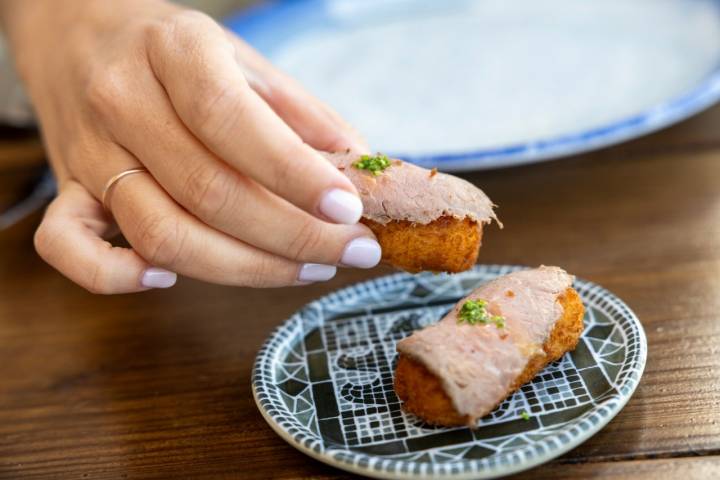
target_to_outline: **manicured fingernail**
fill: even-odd
[[[354,239],[347,244],[341,259],[341,263],[347,266],[359,268],[370,268],[375,266],[380,262],[382,252],[379,244],[376,240],[369,238],[363,237]]]
[[[347,224],[354,224],[358,222],[363,212],[363,206],[361,201],[356,195],[341,189],[334,189],[326,192],[320,203],[320,212],[336,223]]]
[[[177,277],[176,273],[156,267],[152,267],[144,270],[141,280],[141,286],[148,288],[167,288],[171,287],[176,283]]]
[[[298,281],[303,282],[316,282],[329,280],[335,276],[337,270],[336,266],[320,264],[308,263],[301,267],[298,277]]]

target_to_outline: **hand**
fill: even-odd
[[[121,293],[173,285],[177,273],[216,283],[258,287],[293,285],[332,278],[337,264],[368,269],[380,261],[380,249],[370,230],[358,223],[363,207],[352,184],[315,150],[367,149],[352,130],[334,113],[277,70],[242,41],[204,15],[158,0],[63,0],[61,9],[54,0],[0,0],[0,12],[19,68],[39,118],[50,160],[59,182],[60,194],[50,207],[34,238],[39,255],[69,278],[94,293]],[[99,203],[106,181],[120,172],[143,166],[149,171],[125,177],[113,186],[109,201],[112,219]],[[133,249],[118,248],[103,240],[116,232],[116,224]]]

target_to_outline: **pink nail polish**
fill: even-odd
[[[354,239],[347,244],[341,259],[341,263],[346,266],[360,268],[371,268],[375,266],[380,262],[382,254],[381,248],[378,242],[371,238],[362,237]]]
[[[341,189],[333,189],[325,193],[320,203],[319,209],[323,214],[336,223],[345,224],[354,224],[359,221],[363,211],[363,206],[361,200],[356,195]]]
[[[157,267],[151,267],[144,271],[141,278],[141,286],[148,288],[168,288],[173,286],[177,280],[177,274],[173,272]]]
[[[302,266],[298,275],[298,281],[304,283],[311,283],[329,280],[335,276],[337,270],[336,266],[320,264],[308,263]]]

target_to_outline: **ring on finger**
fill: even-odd
[[[111,214],[110,203],[112,190],[119,181],[124,178],[137,173],[149,173],[147,168],[143,167],[137,167],[120,172],[109,179],[106,183],[102,191],[101,202],[106,212]]]

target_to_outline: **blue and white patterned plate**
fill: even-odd
[[[578,279],[574,285],[587,308],[584,332],[576,350],[547,368],[479,422],[479,429],[432,427],[403,411],[393,389],[393,374],[396,358],[395,343],[416,330],[439,320],[461,298],[482,283],[522,267],[505,266],[478,266],[458,275],[396,274],[354,285],[310,303],[277,328],[258,353],[252,379],[255,400],[266,421],[286,441],[311,457],[345,470],[377,478],[493,478],[533,467],[572,449],[600,430],[622,409],[638,385],[646,362],[647,346],[644,331],[636,316],[621,300],[600,286]]]
[[[367,138],[372,148],[427,167],[450,171],[473,170],[523,164],[570,155],[626,141],[683,120],[715,103],[720,97],[720,0],[605,0],[599,3],[565,0],[271,0],[224,20],[227,26],[246,39],[279,66],[336,109]]]

